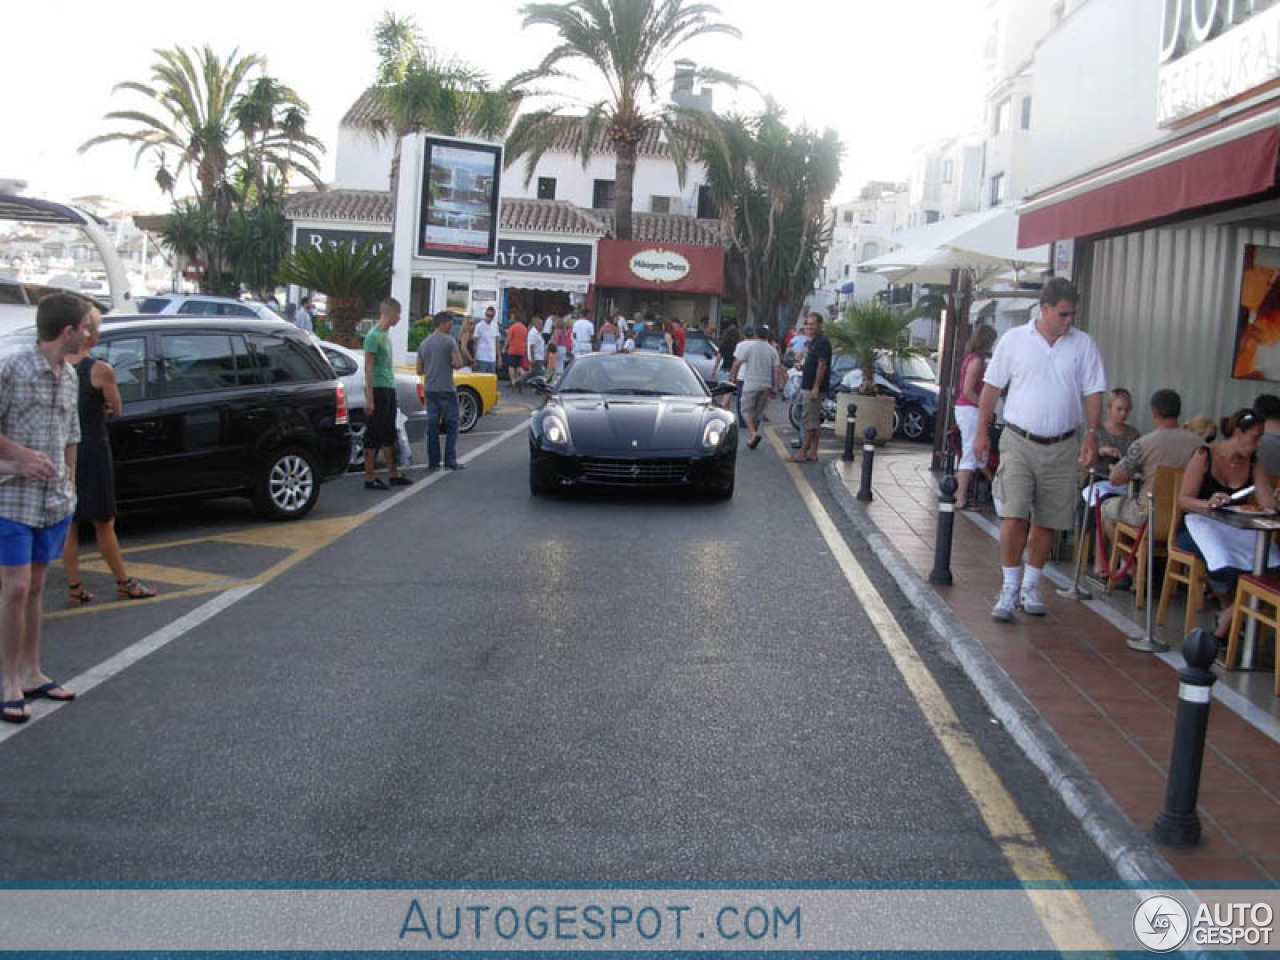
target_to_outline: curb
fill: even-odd
[[[1187,886],[1149,840],[1108,795],[973,634],[907,562],[858,505],[840,477],[838,461],[832,461],[823,472],[829,491],[880,565],[927,622],[935,637],[949,648],[990,709],[1031,762],[1043,773],[1050,785],[1124,881],[1138,888],[1164,889]]]

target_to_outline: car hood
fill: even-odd
[[[577,395],[561,399],[558,406],[565,414],[572,444],[578,452],[618,452],[631,453],[693,447],[698,443],[710,402],[698,398]]]

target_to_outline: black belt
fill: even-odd
[[[1014,424],[1006,422],[1005,426],[1018,435],[1034,443],[1041,445],[1052,445],[1076,436],[1077,431],[1073,430],[1054,436],[1044,436],[1032,433]]]

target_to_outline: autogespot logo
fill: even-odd
[[[1190,926],[1190,916],[1181,903],[1172,897],[1158,895],[1150,897],[1141,903],[1134,915],[1133,925],[1135,934],[1144,947],[1154,952],[1164,953],[1177,949],[1187,937]]]

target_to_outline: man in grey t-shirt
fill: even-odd
[[[427,436],[428,470],[433,471],[441,467],[441,454],[439,438],[439,424],[443,421],[446,432],[443,466],[450,471],[462,469],[456,458],[456,450],[459,422],[458,399],[452,371],[462,368],[462,360],[457,344],[451,334],[455,316],[447,310],[435,314],[434,332],[422,341],[418,349],[417,373],[424,378],[424,390],[428,424]]]

